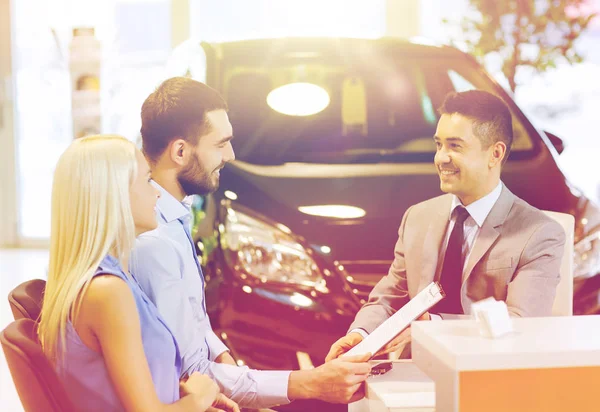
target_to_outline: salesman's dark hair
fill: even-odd
[[[442,105],[439,109],[439,114],[459,114],[473,120],[473,134],[479,138],[484,149],[486,149],[497,142],[501,141],[505,143],[507,148],[503,161],[503,165],[509,156],[513,140],[512,116],[508,107],[504,101],[491,93],[480,90],[471,90],[463,92],[452,92],[447,95]]]

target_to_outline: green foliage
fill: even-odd
[[[582,58],[574,48],[574,43],[596,15],[585,11],[590,9],[589,0],[469,0],[473,12],[464,17],[460,23],[468,51],[481,60],[486,54],[497,53],[503,58],[502,71],[507,78],[511,89],[514,93],[517,86],[515,79],[518,67],[529,66],[540,72],[555,67],[561,59],[572,64],[581,62]]]

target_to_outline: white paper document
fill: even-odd
[[[389,342],[410,325],[413,321],[426,312],[445,296],[440,284],[436,282],[432,282],[412,299],[378,327],[362,341],[342,356],[349,356],[362,355],[368,353],[374,355]]]

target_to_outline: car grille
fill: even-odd
[[[392,262],[390,261],[340,261],[339,264],[343,266],[346,281],[356,296],[361,300],[361,304],[366,302],[372,289],[382,277],[386,275]]]

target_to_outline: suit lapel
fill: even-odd
[[[419,286],[419,291],[423,289],[437,277],[438,262],[441,248],[449,221],[452,196],[446,196],[445,201],[438,207],[436,204],[436,209],[431,212],[429,222],[421,250],[420,269],[421,274]]]
[[[502,191],[500,196],[484,222],[476,239],[463,275],[463,284],[466,282],[472,271],[475,266],[488,251],[499,236],[500,232],[497,228],[501,226],[505,221],[511,209],[514,202],[515,196],[503,185]]]

